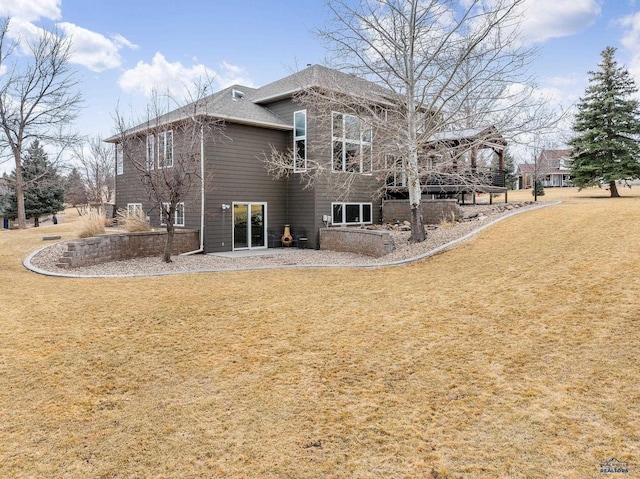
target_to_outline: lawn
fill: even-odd
[[[0,231],[0,477],[15,478],[538,478],[600,478],[599,464],[613,457],[628,463],[629,477],[640,477],[640,189],[622,190],[623,199],[608,199],[605,191],[548,190],[542,200],[563,199],[562,204],[510,217],[449,252],[407,266],[376,269],[312,269],[211,273],[144,278],[78,279],[43,277],[23,269],[22,257],[42,245],[42,235],[59,234],[68,239],[76,233],[73,221],[22,231]],[[530,199],[530,191],[510,193],[510,199]]]

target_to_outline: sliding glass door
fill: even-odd
[[[261,248],[266,247],[266,203],[234,203],[233,208],[234,242],[234,250],[244,249]]]

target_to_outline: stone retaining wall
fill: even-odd
[[[167,231],[151,231],[149,232],[140,232],[102,235],[75,240],[68,243],[68,248],[59,261],[58,266],[64,268],[70,268],[93,265],[111,261],[125,260],[139,257],[158,256],[163,254]],[[173,251],[177,254],[197,250],[199,246],[199,232],[195,230],[176,230],[174,234]]]
[[[457,221],[461,215],[460,209],[455,199],[427,199],[422,201],[422,209],[423,219],[425,224],[438,224],[444,219],[450,223],[453,215]],[[400,222],[407,221],[411,222],[411,208],[408,200],[384,200],[382,207],[382,214],[384,223],[390,223],[396,220]]]
[[[357,228],[340,227],[338,228],[320,228],[320,249],[333,251],[357,253],[375,257],[380,257],[392,252],[395,248],[393,241],[389,232],[384,230],[369,230]]]

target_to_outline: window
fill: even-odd
[[[235,100],[244,98],[245,96],[244,92],[240,91],[241,90],[232,89],[232,98]]]
[[[185,216],[184,203],[182,202],[176,205],[176,209],[174,215],[174,223],[173,221],[174,226],[185,226]],[[163,207],[160,212],[160,225],[166,225],[165,211],[169,209],[169,203],[163,203]]]
[[[146,166],[148,170],[154,169],[155,165],[155,139],[154,135],[148,135],[146,141]]]
[[[295,156],[294,163],[294,172],[306,170],[307,166],[307,147],[306,149],[307,141],[307,123],[306,110],[294,112],[294,152]]]
[[[167,131],[163,132],[158,135],[158,168],[166,168],[173,167],[173,133],[172,129]]]
[[[123,173],[123,148],[121,143],[117,143],[115,146],[116,166],[116,174],[118,175],[122,175]]]
[[[135,218],[144,220],[144,214],[141,203],[128,203],[127,206],[127,217],[130,218]]]
[[[387,181],[387,187],[407,187],[407,176],[405,168],[404,169],[402,158],[392,155],[387,155],[385,158],[385,168],[388,172]]]
[[[372,169],[372,152],[371,148],[372,138],[372,132],[358,117],[351,115],[339,113],[334,113],[332,120],[333,171],[353,172],[362,173],[371,173]]]
[[[351,224],[372,224],[372,203],[332,203],[332,224],[342,224],[346,225]]]

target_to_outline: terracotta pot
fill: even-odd
[[[284,233],[282,237],[281,238],[281,242],[284,247],[288,247],[292,245],[293,239],[292,235],[290,233],[290,225],[285,225],[284,228]]]

